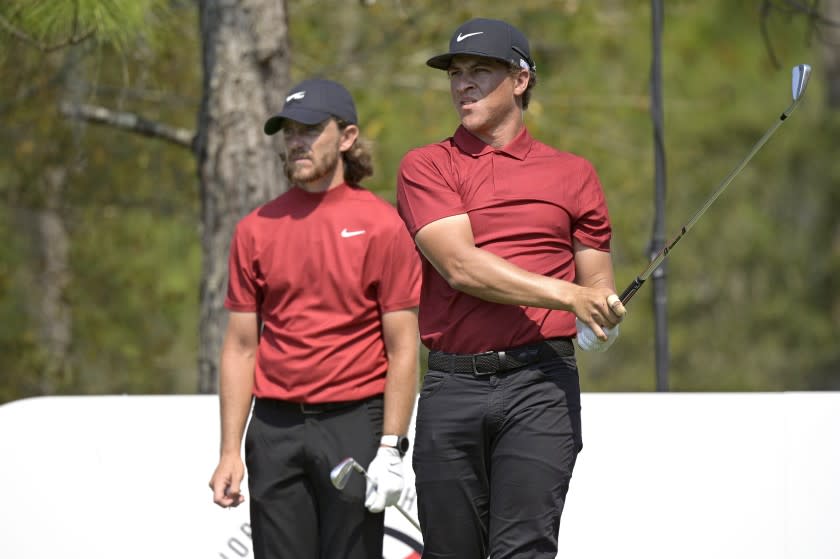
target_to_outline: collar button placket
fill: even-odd
[[[497,190],[497,184],[496,163],[496,159],[498,156],[498,152],[494,151],[490,157],[490,163],[491,167],[490,174],[493,186],[493,191],[496,192]]]

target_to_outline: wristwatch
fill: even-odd
[[[409,441],[407,437],[399,435],[383,435],[380,441],[380,445],[396,448],[399,452],[401,457],[405,455],[409,447]]]

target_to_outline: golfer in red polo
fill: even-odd
[[[455,29],[447,53],[431,58],[427,64],[448,74],[452,99],[461,123],[451,138],[410,151],[402,161],[398,178],[398,209],[424,258],[419,321],[422,340],[430,350],[428,369],[420,395],[413,460],[425,558],[486,559],[555,558],[559,524],[576,457],[582,447],[579,380],[573,343],[577,319],[585,333],[584,349],[603,350],[615,340],[624,309],[615,293],[610,250],[611,229],[604,194],[593,166],[585,159],[547,146],[530,136],[522,119],[537,77],[527,38],[508,22],[475,18]]]
[[[370,151],[359,137],[356,109],[348,90],[334,81],[318,79],[303,81],[289,91],[282,111],[264,124],[267,135],[283,131],[285,168],[292,188],[239,221],[230,248],[228,289],[225,305],[230,312],[221,358],[221,457],[210,483],[217,505],[236,506],[245,500],[240,488],[245,466],[240,455],[247,418],[254,402],[244,441],[249,486],[250,520],[256,559],[382,558],[384,507],[396,503],[404,489],[402,459],[407,447],[407,432],[416,396],[418,347],[416,309],[419,296],[420,267],[416,249],[394,207],[359,186],[359,181],[372,173]],[[347,456],[366,466],[370,481],[355,475],[341,493],[331,483],[330,470]]]

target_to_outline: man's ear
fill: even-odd
[[[349,124],[341,132],[339,148],[341,152],[346,152],[353,146],[360,133],[358,126],[353,124]]]
[[[514,89],[514,95],[522,95],[526,90],[530,81],[530,72],[525,69],[521,69],[518,73],[514,78],[515,82]]]

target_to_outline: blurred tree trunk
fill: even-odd
[[[71,277],[69,265],[69,240],[64,218],[61,212],[67,180],[67,168],[54,166],[45,170],[43,174],[43,205],[31,214],[31,226],[35,245],[35,290],[30,308],[37,328],[39,343],[45,364],[40,373],[38,381],[38,392],[45,395],[54,394],[65,379],[60,378],[69,368],[68,356],[71,339],[71,313],[65,298],[64,291]]]
[[[72,339],[72,314],[65,291],[72,278],[70,262],[70,239],[64,214],[65,198],[71,173],[71,166],[66,160],[66,154],[53,153],[52,160],[43,170],[40,177],[41,205],[35,210],[34,227],[36,246],[36,290],[34,310],[41,351],[44,358],[44,364],[39,381],[39,393],[52,394],[69,382],[71,373],[70,350]],[[85,69],[77,62],[85,56],[82,48],[75,46],[65,48],[62,64],[77,69],[73,72],[62,73],[61,88],[63,98],[74,103],[87,95]],[[77,125],[73,130],[74,145],[80,145],[83,128]]]
[[[203,96],[198,118],[198,129],[194,147],[198,163],[202,219],[202,262],[198,361],[200,393],[213,393],[217,390],[219,357],[226,323],[223,303],[226,292],[228,248],[236,222],[250,210],[282,192],[286,186],[275,142],[280,140],[265,136],[261,130],[266,118],[281,107],[284,93],[289,88],[288,24],[285,0],[201,0],[199,5],[203,69]]]
[[[825,0],[822,5],[823,15],[830,23],[822,28],[823,36],[822,47],[825,70],[826,94],[826,101],[829,108],[834,109],[840,109],[840,0]]]

